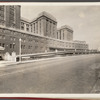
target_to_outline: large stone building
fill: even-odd
[[[53,52],[57,50],[60,51],[77,50],[75,49],[84,51],[88,49],[88,44],[85,43],[87,42],[81,42],[73,41],[73,29],[67,25],[63,26],[59,29],[57,31],[57,22],[56,18],[55,18],[50,14],[46,12],[43,12],[38,15],[35,19],[31,21],[21,17],[21,11],[20,13],[21,6],[18,5],[14,6],[6,6],[2,5],[1,7],[0,5],[0,46],[4,47],[6,49],[2,52],[4,53],[8,52],[8,53],[12,54],[12,52],[14,52],[18,55],[19,55],[20,47],[20,43],[19,39],[21,38],[21,53],[24,54],[28,54],[44,52]]]

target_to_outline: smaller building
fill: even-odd
[[[30,24],[31,28],[31,32],[44,36],[55,38],[56,37],[57,27],[57,22],[55,17],[54,17],[50,14],[44,11],[45,12],[41,12],[38,16],[38,17],[33,20],[33,22],[32,20]]]
[[[57,37],[55,38],[62,40],[69,41],[73,41],[73,30],[70,26],[66,25],[63,26],[57,30]]]

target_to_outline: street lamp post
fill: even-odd
[[[21,37],[19,40],[19,60],[21,63]]]

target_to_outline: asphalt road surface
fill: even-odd
[[[93,55],[88,55],[70,56],[62,57],[46,60],[36,61],[28,63],[14,65],[3,67],[0,68],[0,93],[90,93],[95,85],[96,79],[95,69],[99,66],[100,66],[100,54],[91,54]]]

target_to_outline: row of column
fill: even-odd
[[[34,33],[46,36],[54,38],[56,37],[57,27],[57,23],[52,21],[50,21],[45,18],[37,20],[32,23],[32,32],[34,32]]]
[[[56,38],[61,40],[72,41],[73,39],[73,33],[67,31],[67,29],[61,29],[57,31],[57,37]]]
[[[67,40],[67,32],[64,31],[66,30],[58,30],[57,35],[57,39],[63,40]]]
[[[39,20],[37,20],[32,23],[32,32],[36,33],[37,34],[43,35],[43,19]]]
[[[54,22],[47,20],[46,21],[46,33],[48,34],[45,34],[49,37],[55,38],[56,36],[57,28],[57,24]]]

